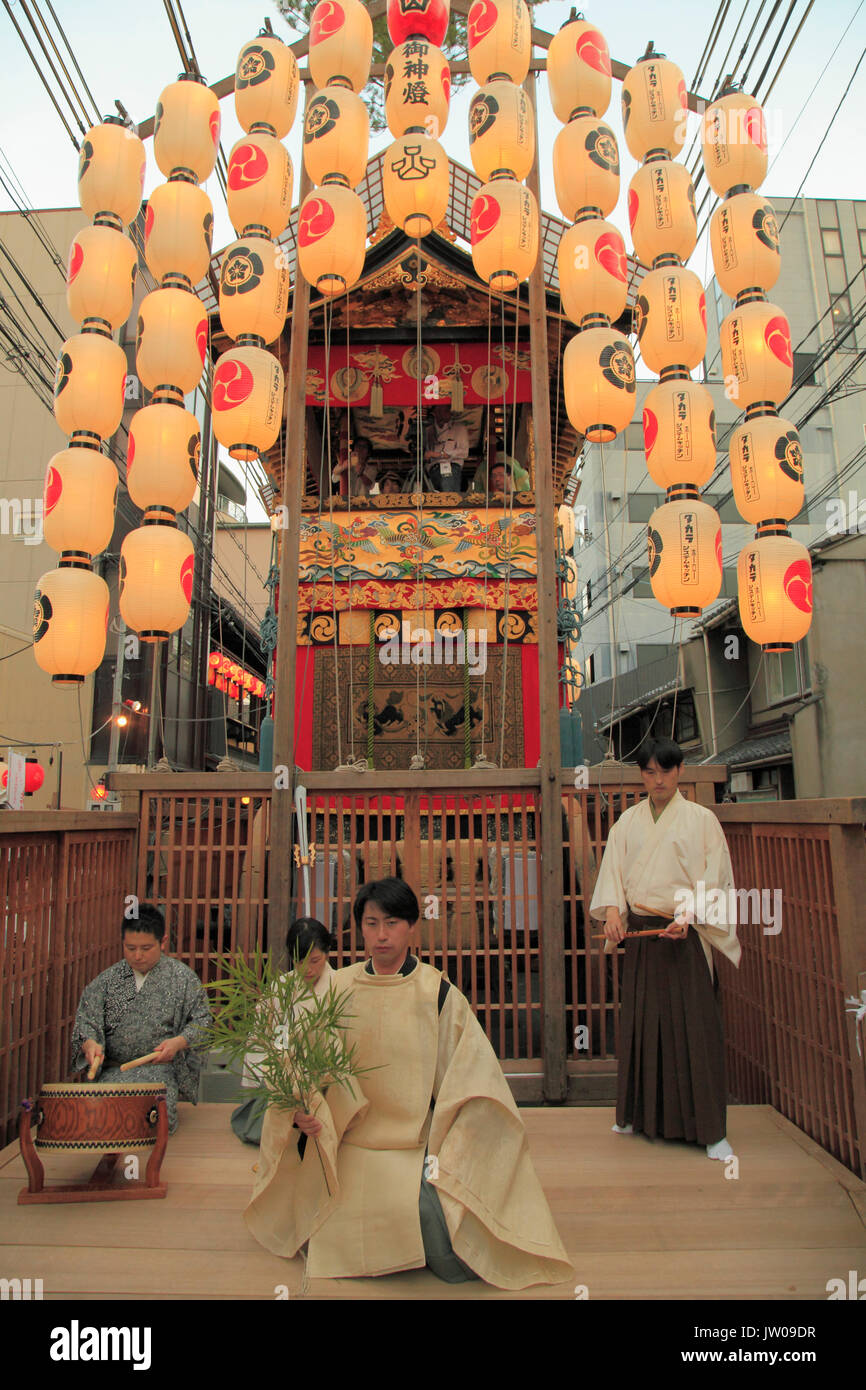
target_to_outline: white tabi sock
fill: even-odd
[[[612,1127],[612,1132],[622,1134],[633,1134],[633,1125],[629,1124],[622,1127],[615,1123]]]
[[[732,1148],[726,1137],[714,1144],[706,1146],[707,1157],[713,1159],[724,1160],[734,1156]]]

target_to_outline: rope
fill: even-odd
[[[375,615],[372,608],[369,612],[368,668],[367,709],[367,758],[368,768],[372,770],[374,766],[374,666],[376,650]]]
[[[464,654],[463,673],[464,697],[463,701],[464,711],[464,768],[468,770],[471,766],[471,730],[470,707],[470,685],[468,651],[468,625],[469,609],[464,607],[463,614]]]

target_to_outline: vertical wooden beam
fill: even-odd
[[[538,876],[543,1014],[543,1096],[548,1103],[563,1103],[567,1090],[565,1018],[562,845],[560,779],[559,707],[556,616],[555,527],[550,412],[550,381],[542,246],[529,282],[531,370],[535,445],[535,463],[538,617],[541,823],[537,830],[539,852]],[[536,82],[531,72],[524,83],[533,106],[536,131],[536,157],[526,183],[540,207],[539,154]]]
[[[866,922],[863,915],[863,905],[866,900],[866,852],[862,824],[831,824],[829,828],[832,880],[836,906],[842,985],[845,998],[857,997],[866,984]],[[860,1176],[866,1180],[866,1058],[859,1055],[857,1045],[857,1024],[853,1013],[846,1013],[848,1048],[852,1074],[852,1083]]]

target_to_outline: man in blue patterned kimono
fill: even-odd
[[[97,1080],[166,1084],[169,1132],[176,1130],[178,1097],[196,1104],[203,1053],[196,1051],[212,1018],[204,990],[197,976],[183,963],[161,953],[167,941],[163,914],[150,904],[140,904],[138,919],[122,922],[124,959],[103,972],[83,990],[72,1031],[73,1072],[102,1065]],[[154,1062],[121,1074],[120,1064],[153,1052],[158,1053]]]

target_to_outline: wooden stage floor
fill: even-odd
[[[0,1152],[0,1278],[42,1278],[44,1299],[274,1299],[277,1286],[288,1286],[290,1299],[575,1299],[575,1285],[585,1286],[589,1299],[827,1299],[826,1282],[863,1268],[866,1257],[866,1186],[775,1111],[765,1106],[729,1108],[729,1137],[739,1158],[739,1177],[725,1178],[726,1164],[709,1160],[693,1146],[611,1134],[613,1111],[608,1108],[523,1109],[535,1164],[575,1270],[573,1282],[509,1295],[482,1285],[445,1286],[426,1270],[369,1280],[313,1281],[305,1288],[301,1260],[283,1261],[258,1246],[240,1219],[249,1194],[257,1151],[238,1142],[229,1128],[229,1105],[181,1106],[181,1127],[170,1143],[162,1172],[169,1189],[165,1200],[18,1207],[15,1197],[26,1179],[16,1143]],[[46,1179],[83,1177],[93,1165],[74,1156],[45,1155]]]

